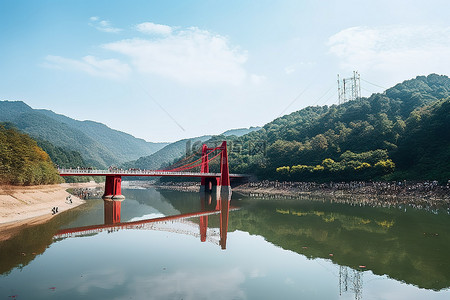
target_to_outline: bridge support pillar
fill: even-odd
[[[104,201],[104,222],[106,225],[110,225],[118,223],[120,223],[121,219],[121,202],[123,201],[106,199]]]
[[[119,175],[108,175],[106,176],[105,185],[105,190],[104,194],[102,198],[105,200],[116,200],[120,201],[125,199],[125,198],[121,193],[121,176]]]
[[[218,186],[219,182],[218,178],[210,177],[202,177],[201,180],[200,192],[203,193],[211,193],[214,189],[214,188]]]

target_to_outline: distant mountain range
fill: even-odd
[[[239,137],[258,130],[262,128],[263,127],[251,127],[249,128],[233,129],[225,131],[225,132],[220,135],[229,136],[235,136]]]
[[[0,122],[11,122],[20,130],[28,134],[35,139],[44,140],[63,148],[80,152],[87,164],[99,167],[105,167],[113,164],[117,164],[136,159],[140,157],[149,155],[159,150],[169,143],[154,143],[136,138],[129,134],[112,129],[103,124],[91,121],[80,121],[72,119],[63,115],[57,114],[49,110],[34,109],[21,101],[0,101]]]
[[[112,165],[119,165],[126,167],[156,169],[178,158],[185,153],[187,143],[204,142],[212,137],[206,136],[185,139],[172,143],[152,143],[123,132],[112,129],[102,123],[91,121],[79,121],[46,109],[34,109],[21,101],[0,101],[0,122],[10,122],[21,131],[40,141],[40,145],[45,145],[47,150],[54,149],[53,145],[69,151],[75,151],[80,153],[86,165],[98,167],[106,167]],[[228,130],[222,134],[225,136],[240,136],[259,129],[261,127],[253,127]]]

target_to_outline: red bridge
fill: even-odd
[[[113,169],[105,170],[83,169],[59,169],[60,176],[106,176],[105,189],[103,199],[119,200],[123,200],[124,196],[121,193],[121,186],[122,176],[149,176],[162,177],[166,176],[181,177],[197,177],[201,178],[201,190],[206,191],[211,191],[213,186],[217,186],[218,193],[231,193],[230,178],[244,178],[248,176],[243,174],[230,174],[228,162],[227,147],[226,140],[220,146],[209,148],[204,144],[201,149],[201,158],[187,163],[195,154],[194,154],[179,161],[167,169],[161,170],[129,170]],[[209,162],[220,156],[220,173],[209,173]],[[200,166],[200,172],[189,172],[187,171]],[[218,150],[218,152],[213,158],[208,157]]]

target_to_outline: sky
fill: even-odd
[[[152,142],[170,142],[185,138],[221,133],[229,129],[263,125],[278,117],[312,105],[337,105],[337,75],[347,79],[357,70],[361,77],[362,96],[367,96],[419,75],[437,74],[450,75],[450,2],[446,0],[308,1],[294,0],[260,1],[162,1],[82,0],[48,1],[0,0],[0,100],[23,101],[34,108],[48,109],[78,120],[93,120]]]

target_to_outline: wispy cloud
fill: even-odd
[[[330,53],[337,57],[342,68],[350,70],[358,69],[363,72],[382,72],[386,74],[394,73],[405,78],[419,74],[438,73],[447,73],[450,68],[450,61],[448,57],[450,50],[450,27],[424,26],[385,26],[381,27],[354,27],[343,30],[329,38],[328,44]]]
[[[165,36],[146,39],[127,39],[103,45],[103,48],[123,54],[129,57],[131,63],[138,72],[153,74],[177,81],[186,85],[199,84],[225,84],[238,85],[243,83],[249,76],[243,66],[247,59],[247,53],[237,47],[233,47],[226,37],[193,27],[184,30],[180,30]]]
[[[139,31],[146,34],[163,35],[170,35],[172,32],[172,27],[171,27],[167,25],[156,24],[151,22],[144,22],[144,23],[137,24],[135,28]]]
[[[267,79],[267,77],[265,76],[253,74],[250,75],[250,80],[252,84],[258,85],[264,83]]]
[[[55,68],[65,70],[74,70],[84,72],[89,74],[93,76],[106,78],[113,79],[119,79],[127,77],[131,72],[131,68],[127,64],[123,63],[118,60],[114,59],[108,59],[100,60],[93,56],[86,56],[78,60],[74,59],[66,58],[59,56],[48,55],[45,59],[45,62],[44,66],[51,68]]]
[[[245,294],[241,287],[247,277],[241,269],[226,269],[219,272],[212,272],[204,271],[193,274],[181,270],[165,274],[149,276],[134,276],[126,288],[127,295],[131,295],[138,299],[165,299],[180,298],[180,294],[183,299],[191,300],[200,299],[245,299]],[[177,283],[174,289],[173,282]]]
[[[113,27],[109,21],[103,20],[96,16],[92,16],[89,20],[90,20],[89,24],[98,30],[104,32],[113,33],[117,33],[121,31],[122,31],[122,29]]]
[[[79,70],[94,76],[114,79],[125,78],[132,73],[141,74],[150,74],[180,83],[187,86],[217,85],[236,86],[248,83],[255,85],[261,84],[266,80],[265,76],[249,73],[244,66],[247,60],[247,52],[232,44],[227,37],[194,27],[184,29],[174,28],[167,25],[155,24],[148,21],[135,26],[136,30],[149,35],[145,38],[139,38],[125,39],[101,45],[102,49],[124,55],[123,59],[102,59],[92,56],[86,56],[80,59],[75,59],[50,55],[46,57],[45,66],[67,70]],[[99,17],[93,16],[89,20],[97,29],[110,32],[116,32],[107,21],[103,21]]]
[[[295,73],[298,69],[302,69],[306,67],[310,67],[315,65],[315,63],[311,62],[300,62],[298,63],[292,64],[285,67],[284,70],[287,75],[289,75]]]

